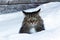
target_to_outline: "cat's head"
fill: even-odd
[[[40,19],[39,13],[41,9],[38,10],[33,12],[27,12],[23,11],[23,12],[25,16],[24,20],[26,24],[31,25],[37,25]]]

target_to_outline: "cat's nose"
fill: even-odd
[[[31,23],[33,24],[35,22],[32,21]]]
[[[33,24],[34,22],[32,19],[31,23]]]
[[[33,23],[34,21],[35,20],[30,21]]]
[[[33,24],[35,22],[32,21],[31,23]]]
[[[31,22],[31,24],[34,24],[34,22]]]

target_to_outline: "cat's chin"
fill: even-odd
[[[30,31],[31,35],[33,33],[37,33],[36,32],[35,28],[31,28]]]
[[[38,24],[28,24],[33,27],[37,25]]]

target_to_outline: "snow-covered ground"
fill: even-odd
[[[41,9],[41,10],[40,14],[43,20],[44,20],[45,30],[46,31],[37,32],[39,33],[29,34],[20,34],[18,33],[21,27],[24,16],[24,14],[20,11],[21,12],[17,12],[10,14],[12,13],[6,14],[4,14],[0,15],[0,40],[60,40],[60,2],[49,2],[51,3],[44,4],[40,6],[39,6],[36,8],[25,10],[28,12],[29,11],[33,11],[34,10],[35,11],[39,9],[40,7]]]

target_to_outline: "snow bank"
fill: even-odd
[[[39,13],[42,13],[38,15],[42,15],[41,16],[44,21],[45,29],[47,30],[36,33],[32,34],[18,34],[19,31],[21,27],[24,16],[22,12],[21,11],[19,12],[14,13],[10,14],[6,14],[0,15],[0,40],[60,40],[59,36],[60,38],[60,2],[51,2],[51,3],[40,5],[42,6],[39,6],[36,8],[25,10],[28,11],[32,12],[34,10],[35,11],[39,9],[40,8],[41,8],[41,12]]]

